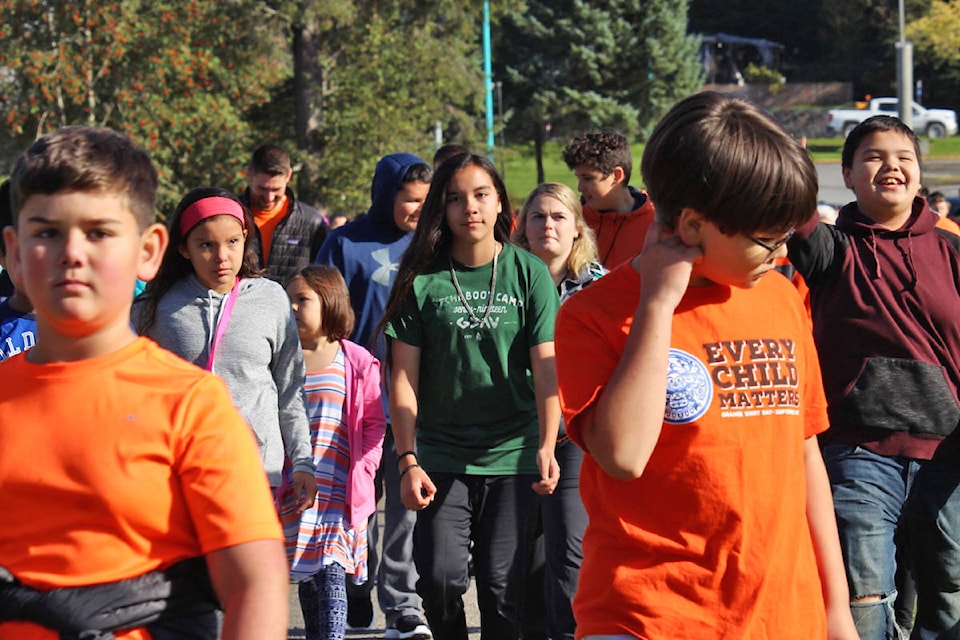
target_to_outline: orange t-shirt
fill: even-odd
[[[599,258],[604,267],[611,270],[623,263],[632,259],[641,252],[647,232],[655,217],[654,206],[648,195],[639,208],[627,214],[612,212],[600,212],[588,206],[583,207],[585,222],[596,234]]]
[[[0,363],[0,514],[0,563],[24,583],[42,590],[117,581],[230,546],[263,539],[283,539],[253,434],[234,407],[223,382],[141,337],[128,346],[106,356],[74,362],[39,365],[28,363],[23,354]],[[57,634],[32,624],[0,624],[0,639],[57,639]],[[140,630],[117,636],[140,639]]]
[[[272,238],[275,230],[280,221],[287,215],[291,202],[290,197],[285,195],[280,205],[274,211],[267,211],[255,209],[251,209],[256,224],[260,233],[263,263],[264,267],[268,262],[272,244]]]
[[[795,289],[781,274],[770,273],[751,290],[714,285],[689,289],[674,314],[663,430],[642,477],[632,481],[617,480],[603,472],[588,452],[583,462],[579,489],[590,520],[583,541],[583,559],[574,606],[578,638],[594,634],[629,634],[638,638],[675,638],[814,639],[826,636],[825,609],[806,512],[805,440],[827,428],[826,405],[810,325]],[[579,415],[596,400],[615,369],[627,339],[640,293],[641,278],[627,263],[572,297],[561,308],[556,327],[556,355],[562,405],[570,437],[583,447]]]

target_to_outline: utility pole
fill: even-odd
[[[484,0],[483,7],[483,29],[482,27],[485,101],[487,136],[487,154],[492,159],[494,155],[495,142],[494,133],[494,107],[492,73],[492,63],[490,23],[490,0]]]
[[[898,0],[899,10],[899,40],[896,45],[897,51],[896,59],[897,63],[897,73],[899,116],[903,123],[912,128],[913,84],[913,74],[912,43],[905,40],[905,19],[904,0]]]

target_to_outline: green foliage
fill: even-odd
[[[21,148],[36,136],[70,123],[108,126],[127,134],[150,150],[161,176],[161,209],[168,211],[187,189],[204,184],[235,186],[248,152],[252,133],[244,117],[252,106],[263,102],[271,84],[283,79],[284,68],[268,56],[274,42],[264,35],[264,17],[253,0],[208,3],[197,0],[123,0],[101,3],[72,0],[0,0],[0,68],[6,68],[9,81],[2,86],[0,113],[8,133]]]
[[[933,0],[929,7],[929,12],[907,25],[907,36],[914,44],[915,80],[923,80],[924,90],[923,102],[927,106],[944,106],[960,110],[960,58],[957,53],[960,49],[960,0]]]
[[[327,87],[323,100],[322,152],[318,158],[322,197],[334,208],[352,211],[365,209],[369,204],[369,186],[377,160],[383,155],[402,151],[419,155],[429,162],[434,148],[432,131],[436,121],[442,121],[445,129],[458,128],[465,140],[477,139],[471,115],[479,112],[482,86],[479,33],[462,32],[467,25],[476,25],[475,16],[448,14],[446,23],[409,14],[381,3],[378,10],[366,16],[359,28],[355,28],[336,61],[325,69]]]
[[[751,63],[748,64],[743,73],[745,82],[751,84],[772,85],[781,85],[785,83],[785,79],[778,71]]]
[[[417,154],[429,161],[434,150],[433,131],[436,121],[442,124],[445,142],[458,142],[475,148],[483,135],[482,104],[483,92],[479,4],[444,0],[425,0],[415,3],[398,0],[357,0],[339,3],[277,2],[277,14],[289,22],[292,31],[311,34],[318,47],[304,76],[318,79],[309,96],[299,95],[293,80],[275,88],[268,105],[253,111],[253,120],[262,134],[281,141],[293,150],[298,145],[303,166],[298,183],[298,193],[338,211],[358,212],[369,207],[369,186],[377,160],[384,154],[404,151]],[[306,99],[316,129],[306,132],[296,130],[293,123],[298,101]],[[495,3],[494,21],[515,8],[518,0]]]
[[[645,134],[674,101],[695,91],[702,83],[697,53],[698,40],[686,35],[686,0],[606,0],[600,3],[583,0],[527,0],[525,10],[505,18],[495,48],[496,77],[503,79],[508,135],[514,141],[532,141],[538,150],[546,139],[548,123],[551,135],[565,137],[590,129],[603,127],[616,128],[627,134]]]

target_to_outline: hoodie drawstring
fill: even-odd
[[[877,248],[876,232],[872,227],[870,230],[870,247],[875,263],[875,279],[879,280],[882,279],[882,269]]]
[[[914,260],[914,255],[912,239],[913,235],[914,235],[912,231],[907,231],[908,249],[906,258],[906,262],[910,272],[912,288],[915,288],[918,282],[918,274]]]

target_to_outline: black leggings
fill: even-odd
[[[342,640],[345,635],[347,616],[346,576],[344,568],[335,563],[326,566],[319,572],[307,580],[299,583],[298,594],[303,614],[306,640]]]

